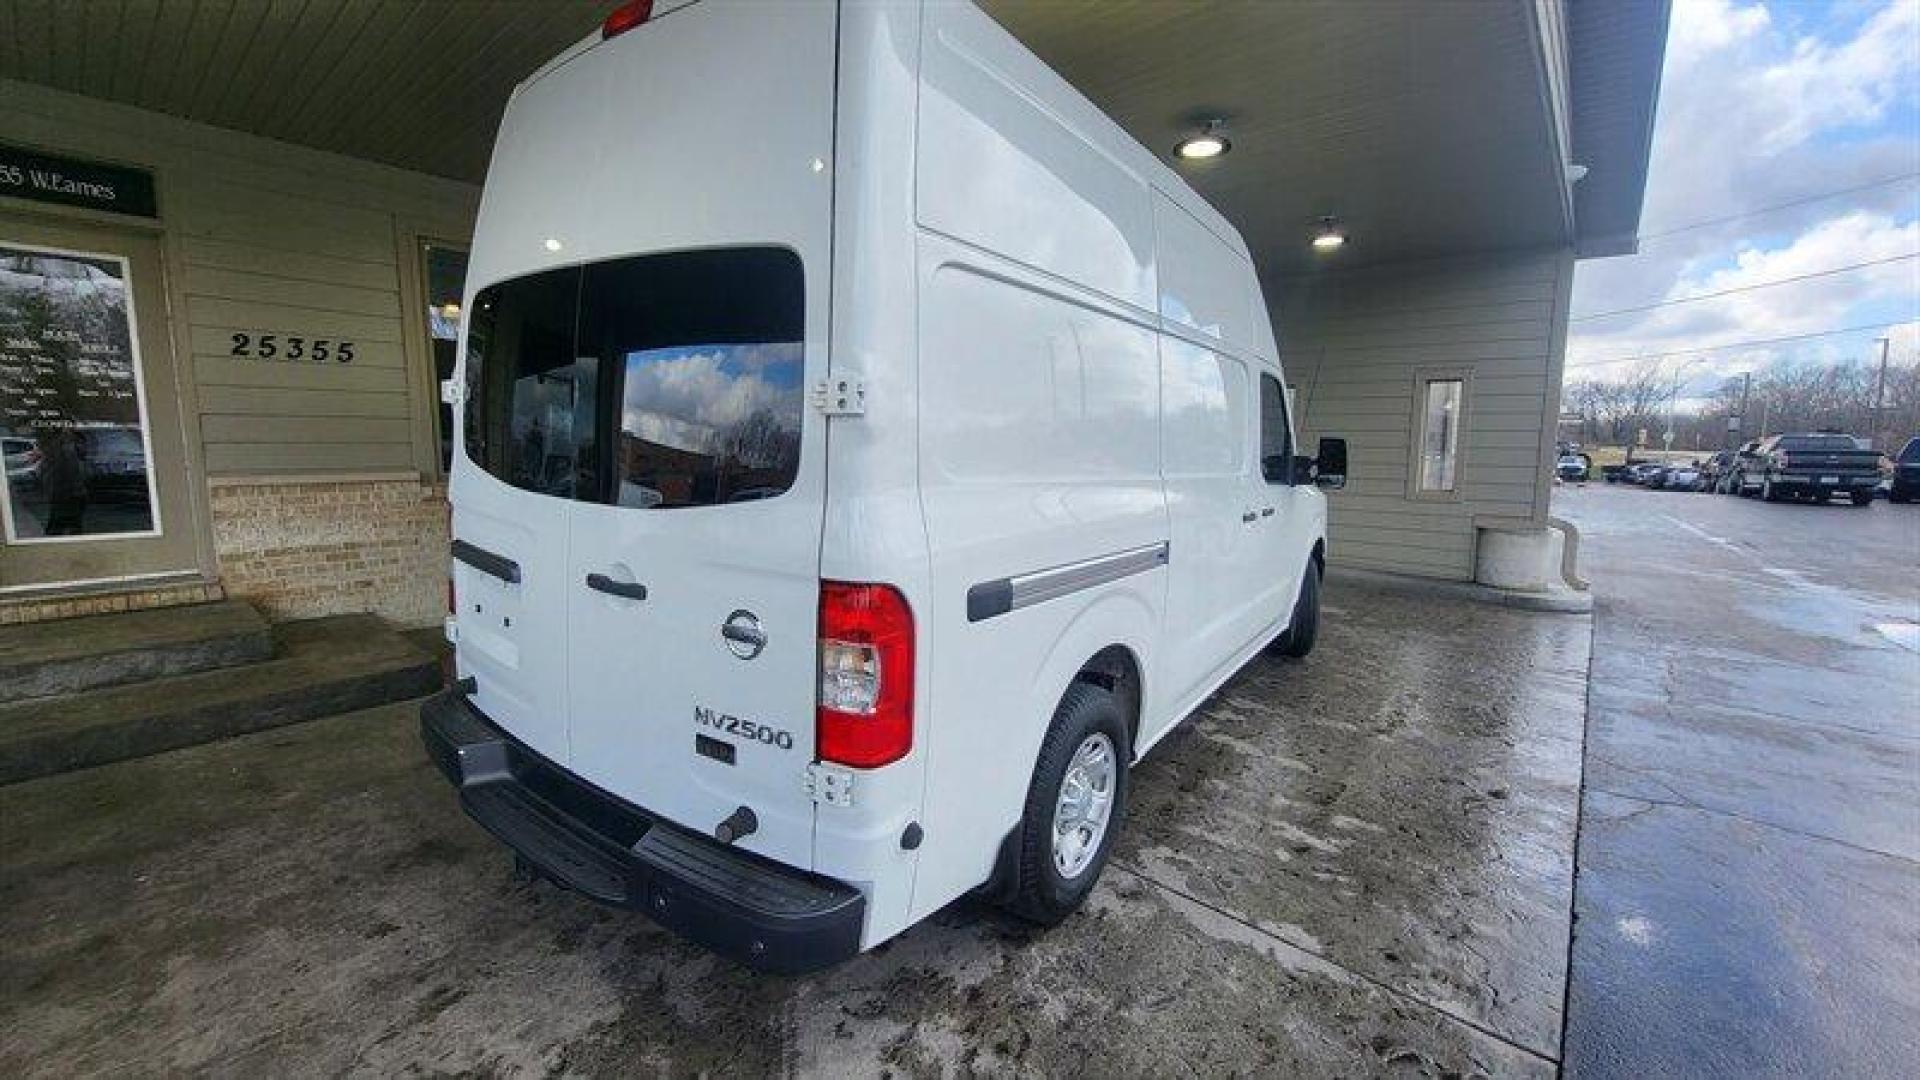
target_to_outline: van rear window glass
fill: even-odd
[[[784,248],[736,248],[636,257],[544,272],[491,286],[478,294],[469,335],[464,443],[469,459],[506,483],[541,494],[639,509],[671,509],[756,500],[782,494],[792,485],[798,468],[803,407],[803,282],[800,258]]]

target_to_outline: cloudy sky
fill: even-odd
[[[1895,361],[1920,356],[1920,184],[1920,0],[1768,0],[1675,0],[1638,255],[1582,262],[1577,274],[1568,355],[1568,379],[1607,376],[1636,366],[1604,361],[1888,323],[1900,326],[1668,357],[1667,372],[1684,374],[1687,397],[1703,395],[1724,377],[1774,364],[1877,359],[1876,337],[1892,336]],[[1751,286],[1805,276],[1801,281],[1761,288]],[[1673,300],[1726,294],[1677,305]]]

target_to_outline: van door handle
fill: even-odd
[[[1250,510],[1242,514],[1241,519],[1243,523],[1254,523],[1258,516],[1254,511]]]
[[[721,634],[724,639],[735,642],[764,648],[768,640],[765,631],[756,627],[727,623],[722,625]]]
[[[609,594],[635,600],[646,600],[648,589],[644,584],[617,581],[602,573],[589,573],[586,578],[586,583],[589,588]]]
[[[1276,512],[1274,507],[1268,506],[1260,509],[1260,517],[1272,517]]]

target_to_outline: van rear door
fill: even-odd
[[[542,413],[541,455],[564,440],[570,468],[524,506],[523,522],[561,511],[567,518],[561,625],[542,622],[536,632],[565,643],[569,770],[623,799],[704,834],[745,806],[758,826],[738,845],[804,868],[812,866],[813,805],[803,785],[813,755],[819,557],[825,474],[825,418],[805,406],[807,385],[827,375],[836,6],[830,3],[763,4],[702,0],[565,58],[518,91],[504,118],[476,232],[474,263],[529,261],[544,268],[504,283],[503,291],[552,277],[573,290],[567,352],[530,380],[529,396],[566,402]],[[475,313],[474,339],[481,339],[485,310]]]

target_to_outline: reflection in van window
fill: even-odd
[[[665,509],[751,501],[781,494],[792,485],[798,467],[803,406],[803,281],[798,255],[780,248],[740,248],[637,257],[547,272],[492,286],[478,294],[469,340],[464,444],[472,461],[509,484],[543,494],[639,509]]]
[[[1162,403],[1165,433],[1163,451],[1168,473],[1184,475],[1236,475],[1242,471],[1247,429],[1246,370],[1237,360],[1171,337],[1162,340]]]
[[[799,455],[803,350],[798,342],[757,345],[716,345],[633,351],[626,355],[618,448],[614,466],[619,481],[613,502],[628,507],[683,506],[748,501],[781,493],[790,486]]]

